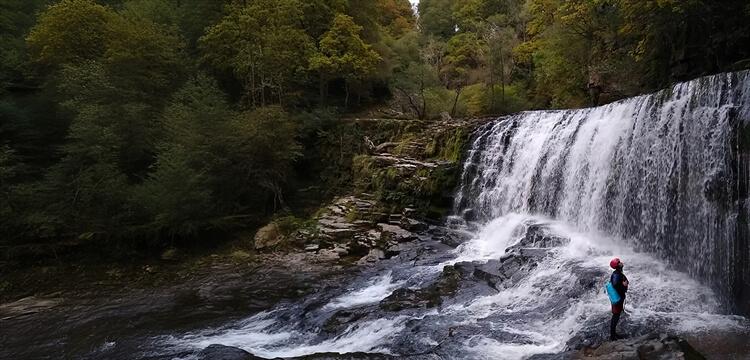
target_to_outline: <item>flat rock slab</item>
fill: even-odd
[[[13,302],[0,305],[0,319],[4,321],[26,316],[46,311],[54,307],[62,300],[58,298],[42,298],[34,296],[30,296]]]
[[[692,347],[687,341],[673,336],[662,334],[648,334],[632,339],[627,339],[606,343],[597,348],[591,349],[583,349],[571,358],[575,359],[602,360],[703,360],[707,359]]]
[[[375,226],[383,232],[387,232],[391,234],[391,239],[396,241],[403,242],[409,241],[417,239],[417,235],[396,225],[387,224],[383,223],[380,223]]]
[[[234,347],[217,344],[211,344],[199,353],[198,358],[201,360],[261,360],[264,358],[257,357],[242,349]]]
[[[356,225],[352,223],[346,221],[342,218],[333,218],[328,217],[324,218],[321,218],[317,220],[319,224],[325,227],[331,228],[342,229],[350,229],[355,227]]]

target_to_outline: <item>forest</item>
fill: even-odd
[[[413,8],[408,0],[0,0],[0,249],[93,241],[108,256],[129,256],[202,241],[214,241],[240,227],[259,226],[273,216],[295,211],[294,190],[315,185],[333,193],[351,184],[351,155],[363,152],[361,138],[347,118],[388,117],[429,121],[445,113],[454,118],[497,116],[533,109],[580,108],[604,104],[705,75],[750,68],[750,2],[731,0],[422,0]]]

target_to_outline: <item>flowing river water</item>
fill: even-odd
[[[306,283],[312,288],[298,296],[276,296],[276,302],[254,307],[245,305],[264,293],[241,287],[230,298],[243,299],[232,311],[204,312],[192,322],[189,314],[198,310],[187,299],[177,305],[174,296],[166,296],[163,311],[154,311],[152,323],[167,321],[167,325],[140,327],[116,335],[95,337],[62,357],[95,358],[197,359],[199,351],[214,343],[237,347],[263,358],[296,357],[321,353],[367,353],[390,354],[408,358],[497,359],[556,358],[552,354],[599,343],[607,339],[610,309],[604,289],[611,257],[621,258],[631,284],[620,329],[630,337],[652,332],[678,334],[694,339],[747,338],[750,334],[750,321],[736,313],[747,310],[750,288],[750,250],[747,237],[747,183],[750,173],[747,157],[739,150],[740,133],[750,118],[750,72],[708,76],[655,94],[642,96],[591,109],[528,112],[492,121],[476,130],[464,167],[461,189],[457,191],[454,216],[448,219],[447,230],[424,233],[411,250],[368,267],[327,272],[303,278],[279,274],[271,288]],[[435,306],[407,306],[395,311],[380,304],[400,290],[425,289],[445,275],[446,268],[471,270],[461,274],[457,290]],[[509,257],[519,264],[501,283],[476,279],[477,269],[508,271]],[[724,359],[750,357],[748,344],[739,340],[733,349],[708,355]],[[469,239],[454,249],[439,242],[444,231],[460,232]],[[39,343],[36,351],[4,352],[8,355],[48,354]],[[59,352],[65,349],[70,336],[54,338]],[[185,311],[179,323],[170,324],[168,318]],[[529,241],[532,229],[546,240]],[[113,318],[126,319],[126,313]]]

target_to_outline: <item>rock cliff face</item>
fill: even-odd
[[[436,122],[406,121],[401,125],[404,129],[385,139],[383,143],[398,144],[387,148],[387,152],[380,152],[359,155],[354,158],[353,166],[354,178],[354,193],[359,194],[370,194],[377,203],[378,209],[388,212],[401,212],[408,208],[419,217],[439,219],[450,209],[455,188],[458,184],[461,158],[470,132],[480,121],[467,121],[451,120]]]
[[[470,132],[484,121],[478,119],[469,121],[457,120],[434,121],[402,120],[358,120],[357,125],[365,135],[363,153],[354,155],[352,168],[353,178],[351,186],[345,192],[349,195],[339,196],[323,206],[308,221],[300,220],[295,224],[282,224],[283,220],[274,222],[262,228],[255,237],[255,247],[260,251],[295,248],[336,257],[349,258],[362,265],[393,257],[411,247],[421,232],[427,231],[435,223],[441,221],[453,206],[453,195],[459,181],[461,156]],[[444,234],[444,240],[454,246],[461,242],[458,234]]]

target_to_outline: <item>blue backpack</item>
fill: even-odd
[[[610,282],[609,281],[606,285],[606,290],[610,300],[613,305],[621,300],[620,296],[614,288],[612,283]]]

